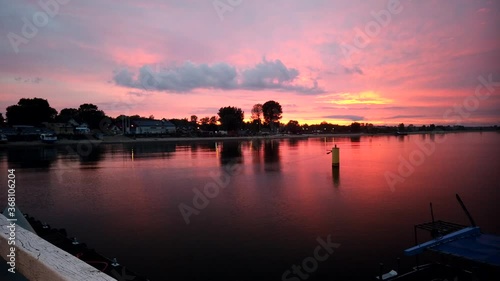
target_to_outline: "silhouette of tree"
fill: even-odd
[[[365,127],[366,132],[368,133],[372,133],[374,130],[374,125],[371,123],[367,123]]]
[[[402,123],[398,125],[398,131],[400,132],[404,132],[405,131],[405,127],[404,123]]]
[[[187,129],[191,127],[191,123],[189,122],[187,118],[178,119],[176,118],[172,118],[174,119],[170,119],[169,121],[174,124],[177,128],[180,128]]]
[[[100,124],[106,117],[103,111],[98,109],[97,105],[91,104],[83,104],[79,106],[78,111],[78,117],[81,122],[84,122],[88,124],[89,128],[94,129],[98,129],[100,126]]]
[[[360,132],[361,127],[360,123],[356,122],[352,122],[354,123],[351,123],[350,128],[351,126],[351,132],[357,133]]]
[[[199,119],[200,129],[204,131],[209,131],[210,129],[210,125],[209,127],[210,121],[210,117],[207,116]]]
[[[295,134],[302,130],[301,129],[298,121],[294,120],[291,120],[286,124],[285,129],[291,133],[294,134]]]
[[[212,116],[211,118],[210,116],[209,123],[212,125],[217,125],[217,123],[219,120],[220,119],[216,116]]]
[[[48,101],[44,99],[38,98],[23,98],[19,100],[18,105],[12,105],[7,107],[6,114],[7,120],[9,125],[29,125],[38,126],[45,122],[50,122],[54,120],[57,115],[57,111],[49,105]]]
[[[243,124],[244,114],[244,113],[240,108],[228,106],[229,107],[224,107],[220,108],[218,114],[220,119],[221,125],[225,130],[230,131],[235,131],[241,128]]]
[[[72,119],[73,119],[78,122],[79,122],[78,117],[78,109],[74,108],[65,108],[60,111],[56,118],[56,121],[61,123],[65,123]]]
[[[212,116],[211,118],[210,116],[209,123],[209,129],[212,131],[217,131],[218,129],[217,121],[218,122],[219,122],[219,118],[216,116]]]
[[[246,127],[251,131],[255,133],[260,132],[260,131],[262,124],[260,119],[255,119],[248,122],[246,123]]]
[[[262,114],[263,114],[263,105],[261,104],[255,104],[252,108],[251,112],[252,116],[251,115],[252,120],[259,120],[259,124],[260,123]]]
[[[200,119],[200,124],[202,125],[209,124],[210,122],[210,117],[207,116]]]
[[[261,117],[263,114],[262,104],[255,104],[252,108],[251,112],[252,116],[251,117],[252,121],[247,125],[249,125],[248,127],[254,132],[259,132],[262,124],[262,120]]]
[[[198,117],[195,115],[191,115],[190,117],[190,121],[193,127],[197,127],[198,125]]]
[[[271,100],[263,104],[262,108],[264,119],[266,124],[270,125],[272,130],[274,131],[275,123],[279,121],[282,117],[282,108],[281,106],[278,102]]]
[[[2,113],[0,113],[0,127],[4,127],[3,126],[5,122],[5,120]]]
[[[137,115],[133,115],[126,117],[128,118],[130,123],[135,122],[133,121],[145,120],[146,118],[136,114]]]

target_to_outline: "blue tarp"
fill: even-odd
[[[496,266],[500,266],[500,236],[484,234],[477,235],[466,237],[429,247],[429,249],[445,254],[450,254],[455,256],[482,263],[485,263]]]

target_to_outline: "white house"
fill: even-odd
[[[80,126],[75,127],[74,132],[75,130],[75,134],[90,134],[91,130],[90,129],[86,123],[83,123],[79,125]]]

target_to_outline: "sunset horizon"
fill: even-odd
[[[500,1],[488,0],[137,0],[0,0],[0,174],[4,186],[0,195],[3,212],[0,216],[0,280],[242,280],[322,281],[327,280],[500,280],[500,221],[497,217],[500,193]]]
[[[487,126],[500,125],[500,66],[494,62],[500,61],[500,41],[496,33],[500,24],[498,3],[493,1],[464,1],[434,4],[411,1],[339,2],[308,3],[299,1],[286,2],[208,1],[202,3],[144,1],[140,3],[128,1],[115,5],[89,1],[84,4],[73,1],[48,0],[39,2],[21,1],[7,5],[1,12],[3,39],[0,46],[2,96],[0,100],[0,112],[5,115],[5,109],[22,98],[44,98],[56,109],[75,108],[84,103],[95,104],[109,116],[128,115],[154,116],[161,119],[215,116],[221,107],[234,106],[245,111],[245,122],[250,120],[250,110],[254,104],[275,100],[283,106],[283,124],[295,119],[301,124],[329,123],[347,125],[353,122],[392,125],[398,124]]]

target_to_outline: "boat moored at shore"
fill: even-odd
[[[40,140],[44,143],[46,143],[51,144],[56,142],[57,140],[57,136],[55,134],[47,133],[43,133],[41,134],[40,135]]]
[[[414,226],[415,240],[415,246],[404,250],[405,256],[414,256],[416,260],[416,266],[410,271],[404,274],[400,274],[393,271],[396,274],[383,274],[383,269],[381,264],[380,274],[376,278],[380,280],[392,280],[396,281],[411,280],[500,280],[500,236],[483,233],[480,228],[476,224],[458,194],[455,196],[462,207],[472,226],[467,226],[440,220],[435,221],[433,213],[432,204],[430,204],[432,221],[420,224]],[[432,239],[423,243],[418,242],[417,230],[423,230],[428,232]],[[418,256],[424,253],[430,254],[433,258],[430,263],[420,264],[421,260]]]

